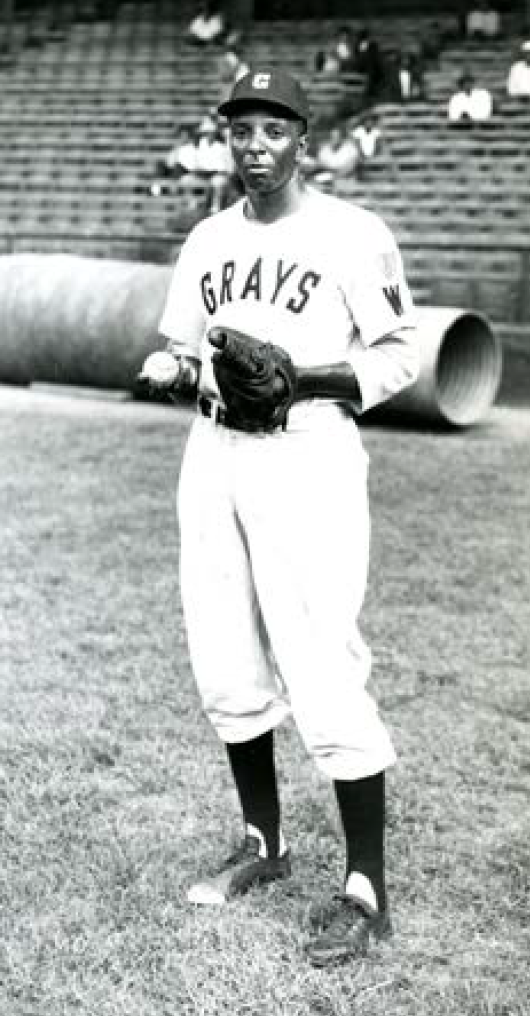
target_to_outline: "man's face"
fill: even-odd
[[[286,185],[292,177],[296,167],[306,150],[306,136],[301,122],[284,118],[273,110],[262,107],[239,113],[231,118],[229,133],[230,145],[235,166],[247,192],[264,194],[276,191]]]

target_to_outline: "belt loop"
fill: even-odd
[[[211,420],[214,425],[218,425],[224,423],[224,419],[225,411],[218,400],[202,394],[197,398],[197,407],[200,413],[205,417]]]

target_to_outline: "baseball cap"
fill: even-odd
[[[276,107],[307,122],[309,118],[309,103],[305,91],[297,80],[288,73],[275,69],[252,70],[236,82],[228,99],[219,105],[219,114],[229,117],[249,106],[257,103]]]

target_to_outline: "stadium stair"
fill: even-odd
[[[3,251],[55,251],[166,262],[173,260],[190,225],[203,213],[200,192],[194,211],[184,190],[170,198],[152,199],[146,191],[157,159],[169,149],[178,125],[196,124],[225,93],[217,59],[198,52],[184,41],[187,6],[153,0],[149,3],[121,3],[114,21],[73,20],[58,38],[48,31],[49,11],[44,3],[30,32],[39,45],[27,45],[28,26],[22,21],[15,26],[15,61],[9,68],[0,68],[0,219]],[[504,38],[488,45],[468,47],[454,38],[426,73],[428,101],[379,104],[377,114],[382,133],[381,153],[362,180],[343,180],[337,192],[380,213],[394,230],[402,248],[413,290],[419,302],[472,306],[491,317],[509,344],[511,329],[519,349],[530,314],[530,200],[530,106],[512,101],[505,94],[505,78],[518,40],[517,26]],[[317,77],[313,70],[315,53],[324,38],[336,32],[337,22],[310,18],[295,27],[282,21],[258,21],[249,31],[243,51],[247,61],[291,66],[305,82],[317,117],[325,117],[345,95],[359,96],[363,83],[357,75],[338,83]],[[447,126],[446,103],[464,67],[494,92],[494,114],[491,121],[465,132]],[[410,15],[367,19],[383,50],[392,48],[395,38],[411,49],[434,28],[452,25],[451,18]]]

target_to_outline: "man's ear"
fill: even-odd
[[[300,134],[298,141],[297,152],[297,161],[301,160],[305,157],[307,153],[308,143],[308,137],[306,132]]]

